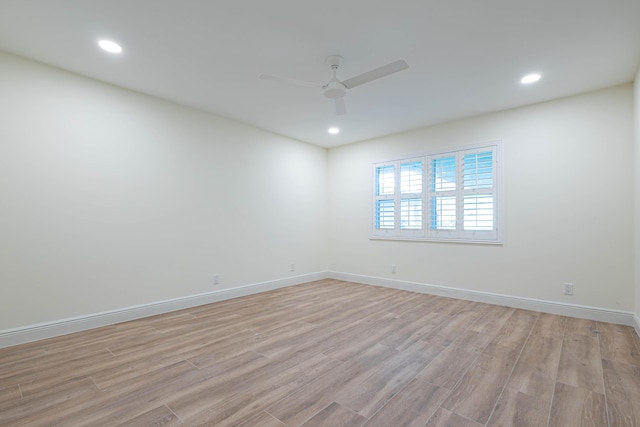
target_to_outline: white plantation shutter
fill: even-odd
[[[379,229],[395,229],[395,201],[391,199],[392,200],[383,200],[385,199],[376,201],[376,227]]]
[[[431,236],[452,237],[456,229],[457,215],[457,206],[456,189],[458,188],[457,177],[457,164],[455,154],[447,153],[447,154],[436,156],[426,156],[429,160],[429,198],[428,196],[430,218],[429,221]]]
[[[400,229],[403,230],[422,230],[422,189],[423,185],[422,160],[414,160],[406,162],[400,162]],[[412,232],[407,231],[403,234],[408,234]],[[412,235],[416,235],[415,231]]]
[[[484,194],[480,195],[464,196],[463,215],[463,224],[464,230],[479,231],[490,231],[494,229],[493,198],[493,194]]]
[[[380,166],[376,168],[376,181],[377,195],[383,196],[387,196],[395,194],[395,174],[394,167],[391,163],[391,165],[386,165]]]
[[[374,222],[374,234],[379,235],[392,235],[395,228],[395,204],[396,180],[395,165],[392,163],[377,165],[374,169],[375,191]]]
[[[493,243],[499,243],[500,195],[499,143],[495,142],[461,149],[375,164],[374,169],[374,202],[373,237]]]
[[[374,166],[375,193],[374,198],[374,221],[373,234],[379,236],[415,236],[420,237],[423,221],[422,207],[423,203],[422,189],[423,185],[423,174],[422,159],[408,159],[406,160],[382,163]]]
[[[493,150],[486,151],[482,150],[478,150],[474,152],[465,152],[463,158],[463,183],[464,189],[463,222],[463,229],[466,231],[491,231],[495,228],[494,219],[494,196],[495,190],[494,185],[493,172],[495,168],[493,161],[494,155]]]
[[[418,230],[422,229],[422,198],[401,198],[400,224],[400,228],[410,230],[408,229]]]
[[[497,228],[495,198],[497,193],[496,184],[497,165],[496,160],[497,151],[495,146],[465,150],[460,153],[462,170],[462,195],[463,199],[461,233],[466,239],[498,239]]]

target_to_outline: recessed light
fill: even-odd
[[[332,127],[328,129],[328,132],[331,134],[338,134],[340,132],[339,128],[335,127]]]
[[[535,74],[530,74],[525,76],[521,79],[521,83],[524,84],[530,84],[538,81],[539,79],[540,81],[541,76],[540,74],[534,73]]]
[[[104,50],[111,53],[121,53],[122,51],[122,47],[116,43],[112,41],[106,40],[103,39],[98,42],[98,45]]]

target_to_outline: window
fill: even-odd
[[[374,164],[374,205],[373,238],[380,238],[500,243],[500,195],[499,142],[495,142],[456,150]]]

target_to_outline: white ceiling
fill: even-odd
[[[326,147],[337,146],[449,120],[547,100],[632,81],[640,63],[640,0],[275,0],[0,0],[0,49],[110,83],[194,107],[299,140]],[[321,83],[329,80],[330,72],[324,61],[329,54],[341,54],[345,59],[338,75],[342,80],[402,58],[408,62],[408,69],[350,90],[346,97],[348,115],[336,116],[331,102],[323,97],[321,89],[292,86],[257,78],[262,73]],[[120,42],[125,52],[118,57],[97,49],[96,42],[102,37]],[[543,79],[529,87],[518,82],[524,74],[535,71],[543,74]],[[340,127],[341,133],[332,137],[326,131],[332,124]]]

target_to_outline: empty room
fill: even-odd
[[[245,427],[398,426],[640,426],[640,2],[633,0],[506,1],[390,1],[34,0],[0,0],[0,426],[240,426]]]

